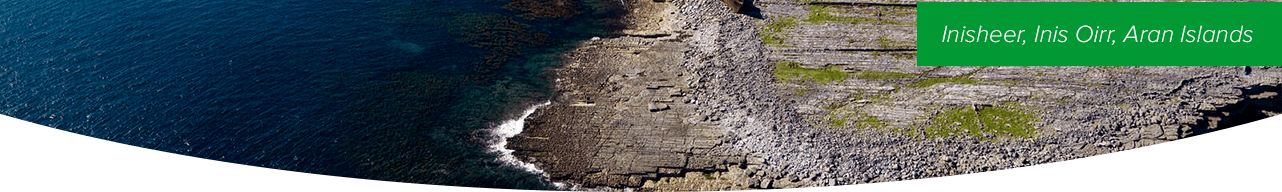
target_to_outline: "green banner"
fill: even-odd
[[[1133,3],[1087,2],[919,2],[918,7],[918,65],[923,66],[1281,66],[1282,61],[1277,58],[1282,52],[1282,3],[1264,2],[1155,2]]]

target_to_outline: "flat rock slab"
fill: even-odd
[[[622,37],[588,42],[568,57],[567,65],[557,71],[560,78],[558,89],[563,93],[550,104],[527,119],[526,131],[512,139],[509,148],[514,149],[517,156],[544,169],[553,180],[574,180],[585,186],[640,187],[646,179],[652,180],[660,176],[679,176],[688,171],[701,170],[724,170],[727,164],[743,163],[743,155],[730,153],[720,147],[724,130],[718,126],[696,124],[695,105],[681,93],[689,91],[694,76],[673,63],[682,63],[681,55],[688,48],[682,43],[635,37]]]

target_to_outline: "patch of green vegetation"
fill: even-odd
[[[892,40],[885,38],[888,36],[884,35],[876,39],[881,48],[886,49],[905,49],[912,48],[916,46],[916,42],[908,41],[902,41]]]
[[[788,47],[788,45],[783,44],[784,40],[788,35],[784,31],[795,27],[799,24],[794,16],[787,16],[776,19],[770,21],[764,25],[764,30],[759,33],[759,36],[765,45],[780,47]]]
[[[972,136],[975,137],[979,136],[979,121],[974,110],[962,107],[964,108],[956,108],[943,111],[939,114],[936,114],[931,120],[932,126],[925,129],[924,133],[927,138],[954,136],[958,136],[966,132],[973,132]]]
[[[906,23],[899,22],[891,20],[881,20],[872,18],[860,17],[854,17],[838,16],[834,15],[830,12],[834,7],[823,5],[811,5],[807,6],[810,11],[807,18],[801,21],[813,24],[821,24],[827,22],[832,22],[852,24],[869,24],[892,25],[906,25]],[[834,8],[840,8],[839,6]]]
[[[909,53],[896,53],[890,54],[896,59],[915,59],[915,58],[917,55],[917,53],[913,52]]]
[[[1118,104],[1117,106],[1122,109],[1125,110],[1130,110],[1132,108],[1131,105],[1123,103],[1124,104]]]
[[[910,128],[909,128],[894,127],[890,128],[888,132],[893,133],[901,134],[906,135],[912,135],[914,134],[911,130]]]
[[[877,51],[873,51],[869,53],[873,56],[880,56],[881,54],[881,52]]]
[[[802,68],[801,63],[793,61],[779,61],[775,69],[774,75],[775,79],[781,82],[786,82],[795,83],[799,80],[812,80],[821,85],[836,81],[837,82],[842,81],[853,74],[843,72],[833,66],[826,69],[816,69]]]
[[[863,117],[863,119],[855,123],[855,127],[860,128],[880,128],[889,127],[889,124],[886,123],[875,116],[861,115],[858,116]]]
[[[539,157],[547,156],[549,154],[546,152],[538,152],[534,154],[534,156]]]
[[[1040,71],[1038,72],[1034,75],[1032,76],[1042,77],[1040,76],[1045,76],[1044,72],[1040,72]]]
[[[836,128],[840,127],[844,127],[848,121],[848,115],[843,115],[842,113],[845,103],[841,102],[832,102],[834,103],[819,107],[821,108],[830,111],[825,118],[827,120],[828,126]]]
[[[808,90],[808,87],[805,87],[801,88],[795,89],[793,93],[798,96],[805,95],[805,94]]]
[[[844,127],[848,121],[849,120],[843,117],[836,117],[834,118],[829,118],[828,122],[830,127]]]
[[[980,82],[981,81],[970,79],[971,75],[964,75],[966,76],[946,77],[934,77],[923,80],[911,85],[907,85],[907,87],[920,88],[934,86],[932,85],[943,83],[973,84]]]
[[[999,136],[1004,136],[1018,138],[1031,138],[1035,136],[1036,129],[1031,123],[1041,121],[1037,116],[1028,112],[1020,105],[1002,107],[985,107],[977,110],[971,106],[957,107],[945,110],[931,118],[932,125],[926,127],[923,136],[927,138],[967,135],[977,138],[982,138],[983,133],[990,133]]]
[[[715,177],[710,173],[703,173],[702,176],[703,176],[705,180],[714,180],[717,178]]]
[[[905,78],[914,77],[917,75],[910,74],[893,72],[871,71],[864,71],[859,73],[858,78],[865,79],[878,79],[876,80],[888,79]]]

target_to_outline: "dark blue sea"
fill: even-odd
[[[84,135],[167,152],[248,165],[320,174],[415,183],[505,188],[548,189],[550,185],[535,174],[495,161],[497,155],[486,150],[491,140],[488,130],[535,104],[549,100],[554,95],[551,69],[561,65],[561,54],[583,40],[609,34],[622,10],[614,0],[327,0],[323,1],[165,0],[0,0],[0,114]]]

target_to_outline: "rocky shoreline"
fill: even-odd
[[[1061,161],[1145,146],[1197,135],[1279,114],[1282,101],[1282,67],[916,67],[916,10],[914,1],[822,2],[783,0],[750,1],[738,14],[717,0],[624,1],[631,10],[624,20],[627,27],[616,36],[586,41],[565,56],[565,65],[557,70],[559,96],[527,119],[526,130],[508,140],[516,158],[541,168],[554,181],[579,185],[584,189],[709,190],[780,188],[842,185],[935,177],[998,170]]]

